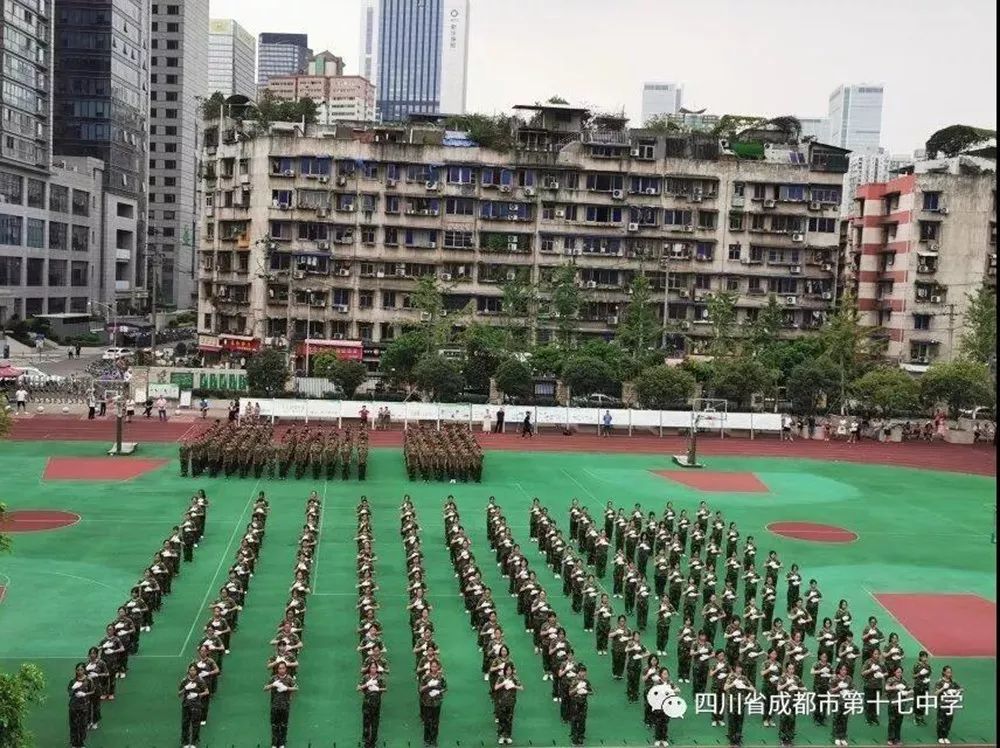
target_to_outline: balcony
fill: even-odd
[[[128,249],[120,249],[116,249],[115,257],[116,262],[128,262],[132,260],[132,251]]]
[[[115,280],[115,292],[126,292],[130,291],[132,286],[130,280]]]

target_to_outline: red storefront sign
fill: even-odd
[[[305,356],[308,350],[310,357],[323,353],[333,353],[341,360],[361,361],[363,357],[363,345],[360,341],[310,339],[296,344],[296,355]]]
[[[235,352],[254,352],[260,349],[261,344],[259,339],[242,336],[231,336],[219,335],[219,345],[223,350]]]

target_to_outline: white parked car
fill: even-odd
[[[126,348],[111,347],[106,349],[102,355],[102,360],[109,361],[114,361],[126,357],[131,357],[133,353],[132,349]]]

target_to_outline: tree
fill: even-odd
[[[610,365],[600,359],[576,354],[566,360],[562,367],[561,380],[577,395],[588,395],[594,393],[604,393],[611,388],[612,384],[615,380],[615,375]]]
[[[495,327],[473,322],[464,332],[465,348],[465,359],[463,371],[467,387],[473,391],[482,393],[489,392],[490,380],[495,374],[507,350],[505,332]]]
[[[551,312],[557,318],[558,338],[565,345],[571,345],[573,334],[582,304],[582,294],[577,282],[577,268],[571,264],[565,264],[554,269],[549,283]]]
[[[548,99],[546,103],[550,104],[559,105],[567,105],[570,103],[566,99],[559,95],[553,95]]]
[[[221,91],[215,91],[209,97],[202,100],[200,107],[202,119],[206,121],[214,121],[219,119],[222,113],[223,106],[226,100],[226,96]]]
[[[898,368],[878,368],[869,371],[851,383],[851,394],[863,412],[888,417],[916,414],[920,407],[920,385],[912,376]]]
[[[629,287],[629,302],[620,316],[615,341],[635,366],[649,351],[658,347],[662,329],[657,319],[652,302],[652,295],[649,282],[644,273],[636,273]]]
[[[511,357],[505,360],[497,368],[495,378],[497,388],[505,395],[512,397],[527,397],[531,394],[533,382],[531,372],[527,364],[520,359]]]
[[[520,118],[502,114],[498,115],[468,114],[448,118],[444,124],[447,129],[465,132],[473,142],[485,148],[500,152],[512,151],[516,146],[516,128],[522,124]]]
[[[955,156],[967,150],[971,147],[983,144],[992,139],[996,138],[996,131],[964,125],[955,124],[941,129],[932,134],[925,144],[927,157],[933,159],[941,155],[949,157]]]
[[[458,366],[437,352],[424,354],[419,360],[413,370],[413,378],[418,387],[432,400],[438,402],[449,402],[454,400],[464,387],[464,380]]]
[[[712,132],[713,136],[719,138],[733,139],[741,132],[748,129],[762,125],[766,121],[763,117],[740,115],[736,115],[726,114],[721,117]]]
[[[293,121],[303,121],[307,124],[315,124],[318,120],[317,112],[318,106],[316,102],[309,97],[304,97],[295,102],[294,113],[298,115]]]
[[[420,326],[426,336],[426,348],[428,352],[441,348],[447,341],[449,337],[451,326],[444,312],[444,298],[437,277],[433,275],[425,275],[420,277],[417,283],[417,287],[412,296],[414,305],[421,313],[421,321]]]
[[[735,352],[733,335],[736,319],[736,303],[739,295],[734,292],[722,291],[715,293],[708,299],[707,303],[713,338],[709,348],[710,353],[714,356],[724,356],[731,355]]]
[[[566,351],[558,345],[548,344],[535,347],[531,354],[529,364],[532,371],[536,376],[559,376],[566,357]]]
[[[969,305],[964,316],[965,325],[960,342],[960,348],[963,356],[972,361],[988,364],[995,359],[997,347],[996,324],[996,295],[993,289],[982,286],[974,293],[968,295]]]
[[[759,310],[757,317],[749,326],[748,341],[746,350],[749,355],[758,357],[764,355],[767,350],[779,342],[779,334],[784,322],[784,311],[782,306],[778,301],[776,295],[772,293],[768,298],[767,304]]]
[[[414,370],[421,356],[427,352],[427,336],[422,330],[414,330],[405,333],[393,339],[382,352],[379,364],[380,370],[394,386],[411,387],[414,380]]]
[[[795,367],[805,362],[821,357],[824,350],[822,341],[816,336],[811,336],[788,340],[774,340],[769,344],[765,346],[758,356],[759,360],[768,368],[778,371],[782,379],[787,379]]]
[[[839,378],[837,369],[825,357],[800,363],[793,368],[785,381],[787,395],[796,414],[813,415],[823,403],[829,408],[839,391]]]
[[[365,382],[368,377],[367,369],[364,364],[358,361],[345,360],[338,358],[335,354],[325,353],[317,356],[313,359],[313,371],[316,376],[328,379],[340,387],[346,399],[351,399],[359,387]]]
[[[587,341],[573,352],[576,355],[599,360],[606,364],[611,372],[613,380],[620,382],[625,380],[628,373],[628,361],[622,349],[616,345],[600,339],[592,339]]]
[[[716,397],[720,397],[732,402],[737,410],[744,409],[750,405],[753,395],[766,392],[774,386],[777,374],[756,359],[742,358],[730,358],[714,361],[714,370],[709,387]]]
[[[643,408],[656,409],[664,409],[685,404],[695,391],[696,384],[694,376],[682,368],[660,365],[643,370],[635,381],[635,385],[640,404]]]
[[[505,345],[508,350],[522,349],[526,342],[524,333],[536,299],[535,289],[520,273],[516,273],[513,280],[508,280],[501,284],[501,324],[506,334],[507,340]]]
[[[962,360],[948,363],[937,363],[930,366],[920,379],[920,393],[924,403],[930,407],[935,407],[940,404],[947,404],[952,418],[957,418],[960,410],[981,406],[992,406],[995,400],[995,395],[988,367],[982,363]]]
[[[823,345],[823,355],[829,359],[837,369],[840,383],[840,402],[842,407],[846,404],[848,384],[859,376],[879,359],[883,346],[876,344],[872,336],[874,329],[861,324],[854,297],[849,293],[842,298],[837,312],[827,320],[820,332],[820,339]]]
[[[45,680],[43,672],[34,664],[22,664],[17,673],[0,673],[0,748],[24,748],[33,745],[32,735],[27,729],[26,725],[29,707],[44,702]]]
[[[12,428],[12,420],[10,416],[9,407],[11,406],[0,407],[0,440],[8,437]]]
[[[284,391],[285,385],[288,379],[288,369],[285,354],[280,351],[269,348],[253,354],[248,360],[246,365],[248,386],[251,396],[260,397],[273,397]]]

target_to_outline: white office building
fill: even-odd
[[[682,104],[682,87],[675,83],[653,82],[648,82],[643,84],[642,101],[642,125],[646,124],[651,118],[678,114]]]
[[[829,100],[830,144],[851,150],[856,153],[875,153],[879,150],[884,90],[883,85],[858,84],[838,86],[831,94]]]
[[[236,94],[254,98],[256,93],[255,76],[256,54],[256,38],[232,19],[211,19],[209,26],[208,81],[208,95],[217,91],[229,96]]]
[[[828,143],[830,135],[830,122],[828,118],[814,117],[800,117],[799,119],[801,126],[801,138],[811,137],[819,142]]]

